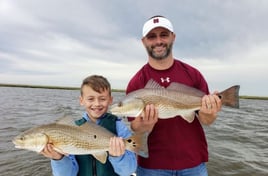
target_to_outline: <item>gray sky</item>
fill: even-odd
[[[0,83],[66,86],[79,86],[85,77],[92,74],[100,74],[108,78],[114,88],[125,89],[129,80],[137,70],[147,62],[147,55],[140,40],[143,24],[150,17],[156,15],[164,15],[172,21],[176,35],[173,53],[175,57],[199,69],[206,79],[212,92],[216,89],[220,91],[236,84],[240,84],[240,95],[247,95],[268,96],[268,0],[262,0],[150,0],[146,1],[130,0],[0,0]]]

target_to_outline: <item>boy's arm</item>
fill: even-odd
[[[64,156],[61,160],[55,160],[51,159],[51,167],[53,175],[54,176],[76,176],[78,172],[78,165],[76,160],[73,154],[68,156]]]
[[[117,157],[109,156],[109,160],[111,163],[116,173],[120,175],[129,175],[133,174],[136,170],[137,166],[137,161],[135,153],[134,153],[130,151],[126,150],[124,154],[121,156]]]
[[[74,155],[72,155],[66,156],[60,153],[59,153],[53,149],[53,145],[51,144],[47,144],[43,150],[39,153],[46,157],[51,159],[51,167],[53,175],[54,176],[63,176],[61,175],[68,176],[76,176],[78,172],[78,165]]]
[[[126,150],[125,149],[125,153],[122,155],[118,157],[109,156],[109,158],[108,158],[112,165],[116,173],[120,175],[130,175],[136,171],[137,165],[137,161],[136,154],[133,152]],[[121,121],[117,121],[116,124],[116,128],[118,136],[118,137],[127,138],[131,136],[132,135],[131,132],[125,124]]]

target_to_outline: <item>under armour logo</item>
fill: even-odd
[[[164,78],[160,78],[162,83],[166,82],[169,83],[170,82],[170,78],[168,77]]]
[[[154,18],[156,19],[153,19],[153,23],[159,23],[159,19],[158,18]]]

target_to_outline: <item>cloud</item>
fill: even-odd
[[[102,74],[110,80],[114,88],[125,88],[129,80],[141,66],[147,62],[147,56],[140,40],[142,26],[145,20],[154,15],[159,14],[168,17],[172,22],[175,29],[176,39],[174,46],[174,56],[198,68],[206,77],[211,89],[222,89],[232,84],[241,84],[241,94],[258,95],[268,96],[267,92],[268,84],[262,79],[267,73],[268,24],[264,22],[268,17],[268,2],[264,0],[253,1],[249,0],[226,1],[214,0],[197,1],[193,0],[172,0],[167,2],[158,0],[137,2],[129,0],[97,1],[79,0],[75,1],[67,0],[48,1],[36,0],[0,0],[0,82],[30,84],[68,86],[79,86],[82,79],[90,74]]]

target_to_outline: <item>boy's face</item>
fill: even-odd
[[[108,90],[104,90],[103,92],[99,93],[95,91],[89,86],[85,85],[82,89],[83,94],[84,95],[80,96],[80,105],[85,107],[87,113],[91,119],[92,120],[95,122],[98,118],[108,111],[109,105],[113,104],[112,103],[113,98],[110,95]]]

